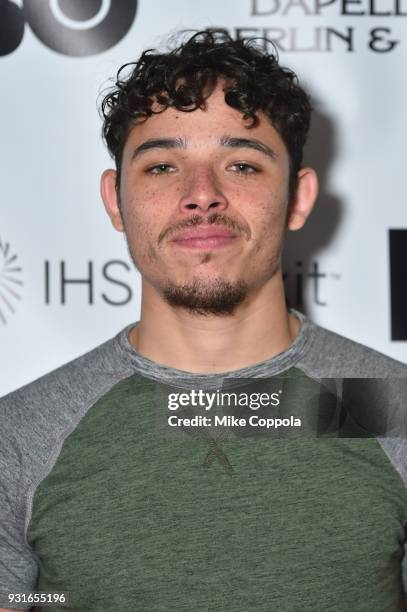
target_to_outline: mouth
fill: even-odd
[[[179,232],[172,238],[171,242],[180,247],[194,249],[211,249],[224,247],[229,245],[235,241],[238,235],[226,228],[217,226],[209,226],[205,227],[201,226],[196,228],[189,228]]]

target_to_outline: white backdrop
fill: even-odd
[[[407,337],[391,338],[389,228],[407,230],[405,196],[407,112],[407,0],[206,0],[205,4],[186,0],[84,0],[83,4],[70,0],[26,0],[23,14],[23,0],[1,4],[17,6],[0,16],[1,136],[0,285],[0,396],[30,381],[104,341],[139,316],[140,280],[129,261],[123,237],[113,232],[99,197],[99,174],[112,163],[100,138],[101,122],[97,114],[96,98],[123,63],[135,60],[144,48],[160,45],[170,33],[182,28],[225,27],[233,34],[267,36],[279,43],[281,63],[294,69],[313,96],[316,113],[305,160],[320,171],[322,188],[317,207],[305,229],[288,236],[285,261],[287,290],[291,301],[318,323],[401,360],[407,362]],[[123,13],[127,33],[108,49],[95,49],[92,28],[117,28],[111,5]],[[17,25],[27,21],[20,42]],[[62,282],[62,274],[66,280],[86,280],[82,283]],[[60,30],[53,38],[50,32],[57,26]]]

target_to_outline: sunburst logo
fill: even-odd
[[[21,289],[23,285],[21,278],[22,269],[18,263],[18,256],[11,251],[9,242],[4,242],[0,237],[0,322],[6,324],[8,315],[15,313],[15,306],[21,299]]]

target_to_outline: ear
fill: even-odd
[[[100,187],[102,199],[106,210],[114,227],[117,231],[124,232],[124,227],[119,202],[119,197],[116,188],[116,170],[108,169],[103,172],[101,178]]]
[[[289,205],[289,211],[287,223],[287,228],[293,231],[302,228],[311,212],[318,194],[318,180],[315,171],[311,168],[302,168],[297,175],[297,185],[291,201]]]

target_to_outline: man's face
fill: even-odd
[[[251,293],[269,281],[279,268],[288,202],[289,156],[283,141],[266,116],[260,113],[258,126],[249,129],[241,113],[225,104],[223,89],[219,85],[208,100],[206,110],[183,112],[170,108],[135,126],[130,132],[123,151],[120,191],[120,212],[116,206],[108,205],[109,213],[116,228],[125,231],[131,255],[144,280],[172,305],[185,307],[194,312],[223,314],[229,313]]]

